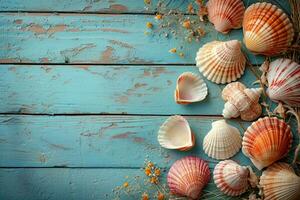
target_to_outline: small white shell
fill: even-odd
[[[289,59],[278,59],[270,63],[267,74],[267,78],[269,87],[268,86],[267,92],[268,96],[274,101],[279,102],[283,102],[289,105],[299,107],[300,105],[300,65],[297,63]]]
[[[241,166],[235,162],[231,160],[226,160],[218,163],[215,168],[213,174],[214,174],[213,178],[216,185],[222,192],[230,196],[237,196],[247,191],[248,186],[249,170],[246,166]]]
[[[228,124],[227,124],[225,120],[219,120],[212,123],[212,128],[204,138],[203,143],[203,149],[206,154],[210,157],[211,157],[215,159],[225,159],[229,158],[233,156],[240,150],[242,143],[242,139],[240,133],[238,129]]]
[[[177,80],[177,84],[175,92],[175,101],[179,104],[190,104],[190,103],[202,101],[207,96],[208,90],[206,84],[201,77],[193,73],[189,72],[185,72],[179,76]]]
[[[194,145],[195,141],[195,139],[192,133],[189,125],[186,119],[181,116],[176,115],[170,117],[163,123],[158,132],[158,141],[162,147],[169,149],[178,149],[184,151],[191,149]]]
[[[224,42],[220,41],[214,41],[207,43],[200,48],[197,53],[196,60],[196,64],[198,68],[199,66],[199,71],[209,80],[218,84],[222,83],[223,84],[231,82],[236,80],[241,77],[245,69],[246,59],[244,55],[241,50],[241,43],[237,40],[232,40]]]
[[[299,200],[300,198],[300,177],[296,175],[293,169],[286,163],[275,163],[269,167],[263,172],[259,183],[262,189],[263,197],[264,195],[264,200]]]

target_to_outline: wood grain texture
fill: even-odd
[[[177,78],[182,72],[189,71],[201,75],[196,66],[99,66],[77,65],[73,66],[53,65],[24,65],[20,66],[14,65],[2,65],[0,68],[0,86],[1,90],[0,101],[0,113],[27,113],[62,114],[87,113],[91,114],[107,113],[120,114],[124,113],[131,114],[162,114],[166,115],[175,114],[198,115],[221,115],[224,104],[220,94],[224,85],[217,85],[203,78],[208,85],[209,93],[204,101],[189,105],[180,105],[175,103],[174,98],[174,93]],[[244,75],[240,80],[250,87],[258,87],[251,85],[256,79],[252,72],[248,67]]]
[[[150,198],[153,199],[156,192],[155,187],[144,186],[144,173],[139,169],[73,169],[67,168],[63,169],[59,168],[35,169],[2,169],[0,171],[0,199],[18,200],[22,199],[39,200],[43,199],[52,200],[62,199],[67,200],[71,199],[74,200],[95,200],[93,199],[102,200],[136,200],[141,199],[141,196],[144,191],[150,193]],[[205,188],[201,199],[209,199],[230,200],[234,199],[239,200],[241,197],[228,197],[221,193],[215,186],[212,179]],[[113,194],[113,190],[118,186],[121,186],[125,181],[129,182],[130,193],[126,194],[124,188],[118,198]]]
[[[199,42],[194,41],[190,43],[184,40],[186,35],[185,31],[174,36],[165,37],[163,31],[158,29],[158,24],[152,15],[93,15],[34,13],[0,13],[0,47],[0,63],[86,63],[109,64],[149,64],[153,63],[158,64],[191,64],[195,63],[195,56],[198,49],[204,44],[210,41],[217,40],[226,40],[237,39],[242,41],[242,30],[235,30],[226,35],[221,34],[216,32],[211,24],[204,25],[207,33]],[[247,50],[244,50],[253,64],[261,63],[263,59],[262,57],[249,54]],[[177,48],[179,52],[183,52],[185,56],[181,57],[176,54],[169,53],[170,48]],[[154,26],[153,30],[146,29],[146,22],[152,22]],[[149,34],[145,34],[145,30],[149,32]]]
[[[162,149],[157,140],[157,132],[160,126],[168,117],[142,116],[22,116],[10,115],[0,117],[0,149],[1,167],[52,167],[56,166],[71,167],[133,167],[138,168],[143,166],[143,161],[147,158],[156,162],[162,167],[168,167],[176,160],[184,156],[191,155],[197,155],[209,162],[211,168],[219,161],[210,158],[203,153],[202,146],[202,142],[204,137],[211,128],[211,123],[219,118],[191,117],[187,117],[191,127],[196,136],[196,144],[192,151],[184,152]],[[246,165],[252,165],[249,159],[244,156],[241,151],[232,159]],[[232,120],[228,121],[240,130],[242,135],[249,124],[248,123]],[[297,137],[295,136],[294,143],[296,143]]]
[[[115,1],[107,0],[67,0],[69,1],[61,0],[54,0],[50,1],[44,0],[0,0],[0,11],[41,11],[72,12],[83,12],[87,13],[91,12],[106,13],[153,13],[157,11],[156,6],[153,6],[153,9],[149,10],[145,10],[145,5],[143,0],[113,0]],[[167,7],[169,9],[173,8],[181,10],[182,12],[186,12],[188,3],[194,3],[194,0],[161,0]],[[288,2],[280,0],[267,0],[269,1],[289,10]],[[257,0],[243,0],[245,6],[247,7],[253,3],[258,2]],[[159,0],[152,0],[152,5],[156,5]]]

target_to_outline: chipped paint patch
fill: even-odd
[[[23,20],[22,19],[21,19],[14,20],[14,23],[17,24],[22,24],[23,22]]]
[[[116,101],[115,102],[124,104],[127,103],[128,103],[128,97],[123,95],[124,96],[121,96],[117,97]]]
[[[121,47],[130,49],[134,49],[135,48],[131,45],[125,42],[117,41],[119,40],[109,40],[110,43],[116,45],[120,46]]]
[[[103,31],[104,32],[110,32],[123,33],[125,34],[130,33],[128,31],[119,29],[109,28],[100,28],[99,30]]]
[[[67,25],[61,24],[57,24],[59,25],[52,26],[47,29],[42,26],[37,24],[32,23],[30,24],[25,28],[22,30],[30,31],[37,35],[44,34],[48,34],[50,36],[54,34],[54,33],[61,32],[65,31],[67,27]]]
[[[106,49],[102,52],[100,60],[102,63],[111,63],[113,61],[112,56],[113,56],[114,48],[113,48],[110,46],[106,46]]]
[[[129,131],[127,132],[120,134],[115,135],[110,138],[112,139],[124,139],[129,137],[130,135],[135,134],[137,133]]]
[[[123,12],[128,11],[128,8],[126,6],[119,4],[112,4],[114,5],[110,5],[109,9],[112,11],[118,11]]]

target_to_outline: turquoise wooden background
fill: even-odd
[[[198,47],[209,41],[219,39],[225,40],[236,39],[242,40],[242,30],[236,30],[225,36],[215,32],[210,24],[206,24],[207,36],[199,43],[186,44],[180,37],[166,38],[158,34],[144,35],[146,22],[151,21],[156,26],[154,11],[144,11],[144,0],[117,0],[113,1],[105,0],[55,0],[51,1],[41,0],[0,0],[0,179],[0,199],[114,199],[112,189],[123,184],[127,177],[143,176],[141,168],[146,157],[167,170],[174,161],[186,155],[197,155],[210,162],[210,168],[213,169],[217,161],[209,158],[204,154],[201,146],[203,138],[211,127],[211,122],[220,118],[224,103],[220,96],[223,85],[216,85],[206,80],[209,90],[209,95],[205,101],[191,105],[185,106],[174,104],[173,95],[177,77],[181,72],[189,71],[199,73],[195,65],[194,57]],[[167,117],[174,114],[186,115],[196,135],[196,146],[191,152],[181,152],[161,149],[156,139],[157,130]],[[257,71],[257,66],[252,69],[247,68],[245,74],[240,80],[250,87],[252,82],[256,80],[252,70]],[[182,58],[167,51],[171,48],[178,47],[185,43],[183,50],[186,56]],[[242,135],[249,124],[238,120],[228,121],[241,130]],[[184,11],[188,2],[179,0],[169,4],[169,8],[176,7]],[[233,159],[245,165],[251,165],[250,161],[239,152]],[[254,57],[245,50],[252,64],[261,64],[263,57]],[[134,193],[129,196],[121,194],[121,199],[139,199],[141,193]],[[211,181],[204,193],[213,192],[220,195]],[[273,1],[289,12],[288,6],[281,1]],[[248,6],[255,1],[244,1]],[[291,160],[291,154],[286,160]],[[221,195],[217,198],[227,198]]]

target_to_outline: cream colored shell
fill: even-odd
[[[242,143],[241,137],[240,133],[238,129],[228,124],[227,124],[225,120],[219,120],[212,123],[212,128],[204,138],[203,143],[203,149],[206,154],[210,157],[214,158],[215,159],[225,159],[229,158],[233,156],[240,150]]]
[[[207,43],[200,48],[197,53],[196,60],[196,64],[198,68],[199,66],[199,71],[209,80],[215,83],[219,84],[223,84],[231,82],[236,80],[243,75],[245,69],[246,59],[244,55],[241,50],[241,43],[236,40],[233,40],[225,42],[219,41],[214,41]]]
[[[194,138],[189,125],[186,119],[181,116],[176,115],[170,117],[163,123],[158,132],[158,141],[162,147],[169,149],[172,149],[187,150],[193,147],[194,143]]]

